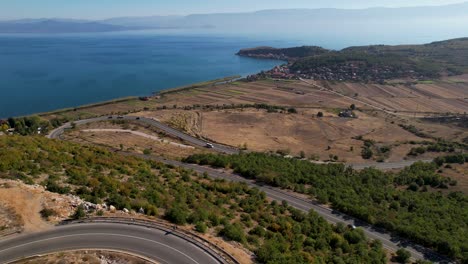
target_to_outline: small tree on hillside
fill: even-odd
[[[86,213],[84,209],[84,207],[85,206],[82,205],[78,206],[75,212],[72,217],[74,219],[81,219],[85,217],[86,217]]]
[[[410,252],[402,248],[401,248],[397,250],[395,259],[400,263],[408,263],[411,257],[411,256]]]

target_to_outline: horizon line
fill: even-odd
[[[196,15],[205,15],[228,14],[253,14],[261,12],[272,11],[290,11],[323,10],[332,10],[355,11],[362,11],[376,9],[399,9],[422,8],[444,7],[461,5],[468,4],[468,1],[462,1],[462,2],[450,4],[443,4],[407,6],[398,7],[384,6],[377,6],[362,8],[341,8],[329,7],[307,8],[283,8],[263,9],[241,12],[225,11],[227,12],[217,12],[178,14],[169,14],[139,15],[134,15],[116,16],[96,18],[89,18],[67,17],[33,17],[11,18],[0,18],[0,22],[6,22],[24,20],[81,20],[87,22],[97,22],[105,20],[120,18],[139,18],[162,17],[186,17]]]

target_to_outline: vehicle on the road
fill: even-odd
[[[114,117],[110,116],[109,115],[108,119],[112,119]]]
[[[123,119],[125,117],[121,116],[116,117],[119,119]]]
[[[214,148],[214,145],[211,143],[206,143],[206,148],[210,148],[210,149]]]
[[[136,120],[140,120],[140,117],[136,117]]]

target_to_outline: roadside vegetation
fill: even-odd
[[[227,240],[236,241],[256,253],[258,263],[386,263],[386,256],[379,241],[372,242],[368,241],[361,230],[349,228],[341,224],[334,226],[329,224],[315,212],[304,213],[283,203],[269,202],[263,192],[243,184],[210,179],[205,175],[199,175],[193,171],[167,166],[160,163],[115,154],[101,148],[45,139],[41,137],[2,136],[0,140],[0,177],[45,185],[49,191],[67,194],[72,193],[92,203],[106,203],[120,209],[140,211],[140,207],[149,216],[162,217],[178,225],[189,225],[199,232],[211,232]],[[82,207],[72,216],[76,218],[84,217],[85,213]],[[49,216],[54,212],[42,211],[43,218]]]
[[[240,175],[274,186],[291,189],[297,192],[308,194],[323,204],[329,204],[336,210],[354,216],[378,227],[382,227],[399,235],[426,246],[433,248],[438,252],[463,261],[468,261],[468,239],[467,235],[468,221],[468,196],[460,192],[452,192],[445,194],[436,190],[449,189],[451,185],[457,185],[456,181],[435,173],[440,165],[446,162],[455,162],[463,163],[468,161],[466,155],[456,155],[438,159],[436,163],[417,163],[397,173],[386,173],[373,168],[357,171],[340,164],[317,165],[306,161],[259,153],[245,153],[231,156],[210,154],[202,155],[194,155],[187,158],[186,162],[232,169]]]

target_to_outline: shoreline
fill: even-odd
[[[62,108],[44,112],[37,112],[25,115],[13,116],[11,118],[19,118],[35,116],[43,117],[44,116],[58,114],[95,107],[109,105],[116,103],[118,103],[135,100],[141,97],[146,97],[161,96],[173,93],[209,86],[214,86],[227,83],[232,82],[238,81],[246,78],[248,75],[243,76],[241,75],[233,75],[231,76],[227,76],[205,81],[193,83],[184,86],[168,88],[153,92],[152,94],[145,96],[130,96],[124,97],[93,103]],[[285,60],[269,58],[269,60],[275,60],[279,63],[284,63]],[[9,118],[11,117],[0,117],[0,120]],[[234,55],[248,58],[248,56],[244,56],[237,54]],[[258,58],[250,57],[251,59],[255,59],[262,60],[262,58]],[[251,75],[259,73],[257,72],[249,74]]]
[[[134,100],[138,100],[139,96],[130,96],[126,97],[116,98],[115,99],[93,103],[58,109],[50,111],[44,112],[38,112],[27,115],[13,116],[13,118],[19,118],[35,116],[43,117],[45,116],[64,113],[74,111],[101,106],[111,105],[117,103],[125,102]],[[239,75],[229,76],[207,81],[195,83],[184,86],[172,88],[164,89],[163,90],[154,92],[147,97],[156,96],[160,96],[187,90],[194,89],[211,85],[212,86],[234,81],[241,80],[246,77]]]

